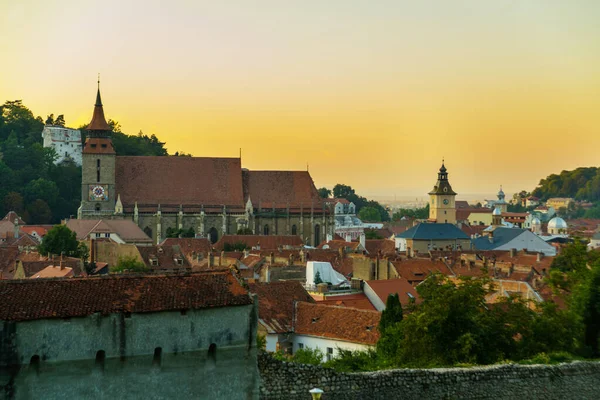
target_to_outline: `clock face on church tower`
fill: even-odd
[[[108,200],[108,191],[106,187],[102,185],[89,185],[89,200],[92,201],[103,201]]]
[[[448,199],[444,199],[443,202],[444,205],[448,205],[449,204],[449,200]]]

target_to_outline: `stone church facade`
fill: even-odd
[[[82,155],[82,201],[78,213],[78,219],[108,219],[112,218],[131,219],[158,244],[166,237],[167,229],[193,229],[197,237],[209,237],[214,244],[223,234],[235,234],[241,230],[249,230],[258,235],[299,235],[306,244],[316,246],[322,241],[333,237],[334,226],[333,213],[319,196],[313,181],[308,171],[250,171],[242,167],[240,158],[185,157],[165,156],[119,156],[112,143],[110,127],[106,121],[100,94],[98,89],[93,117],[87,128],[88,132]]]

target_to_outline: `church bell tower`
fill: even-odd
[[[104,218],[115,213],[115,162],[116,155],[111,138],[111,129],[105,118],[98,82],[98,88],[92,120],[87,127],[87,136],[82,153],[82,200],[79,215],[83,219]]]
[[[434,222],[439,223],[447,223],[456,224],[456,213],[455,198],[457,194],[452,188],[448,180],[448,175],[447,170],[443,162],[438,174],[438,179],[432,191],[429,192],[430,198],[430,214],[429,219]]]

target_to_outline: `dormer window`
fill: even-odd
[[[157,267],[159,265],[158,260],[157,258],[151,258],[150,261],[151,266]]]
[[[183,264],[183,259],[181,258],[175,258],[174,260],[176,264],[177,265],[182,266]]]

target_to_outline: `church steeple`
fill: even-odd
[[[432,195],[436,194],[451,195],[456,195],[451,186],[448,180],[448,174],[447,170],[443,161],[438,173],[438,179],[433,189],[429,194]]]
[[[91,121],[87,126],[88,136],[84,145],[83,152],[85,154],[115,154],[111,138],[111,127],[107,122],[104,114],[99,85],[100,82],[98,78],[98,84],[96,100]]]
[[[107,136],[111,129],[107,122],[104,114],[103,105],[101,99],[99,84],[100,82],[98,79],[98,86],[95,106],[91,122],[90,122],[86,129],[90,132],[91,136],[95,136],[98,137],[103,136]]]
[[[438,173],[438,178],[433,190],[429,192],[430,198],[430,220],[439,223],[450,223],[454,224],[456,221],[456,214],[455,197],[457,193],[453,191],[448,179],[448,172],[443,161]]]

